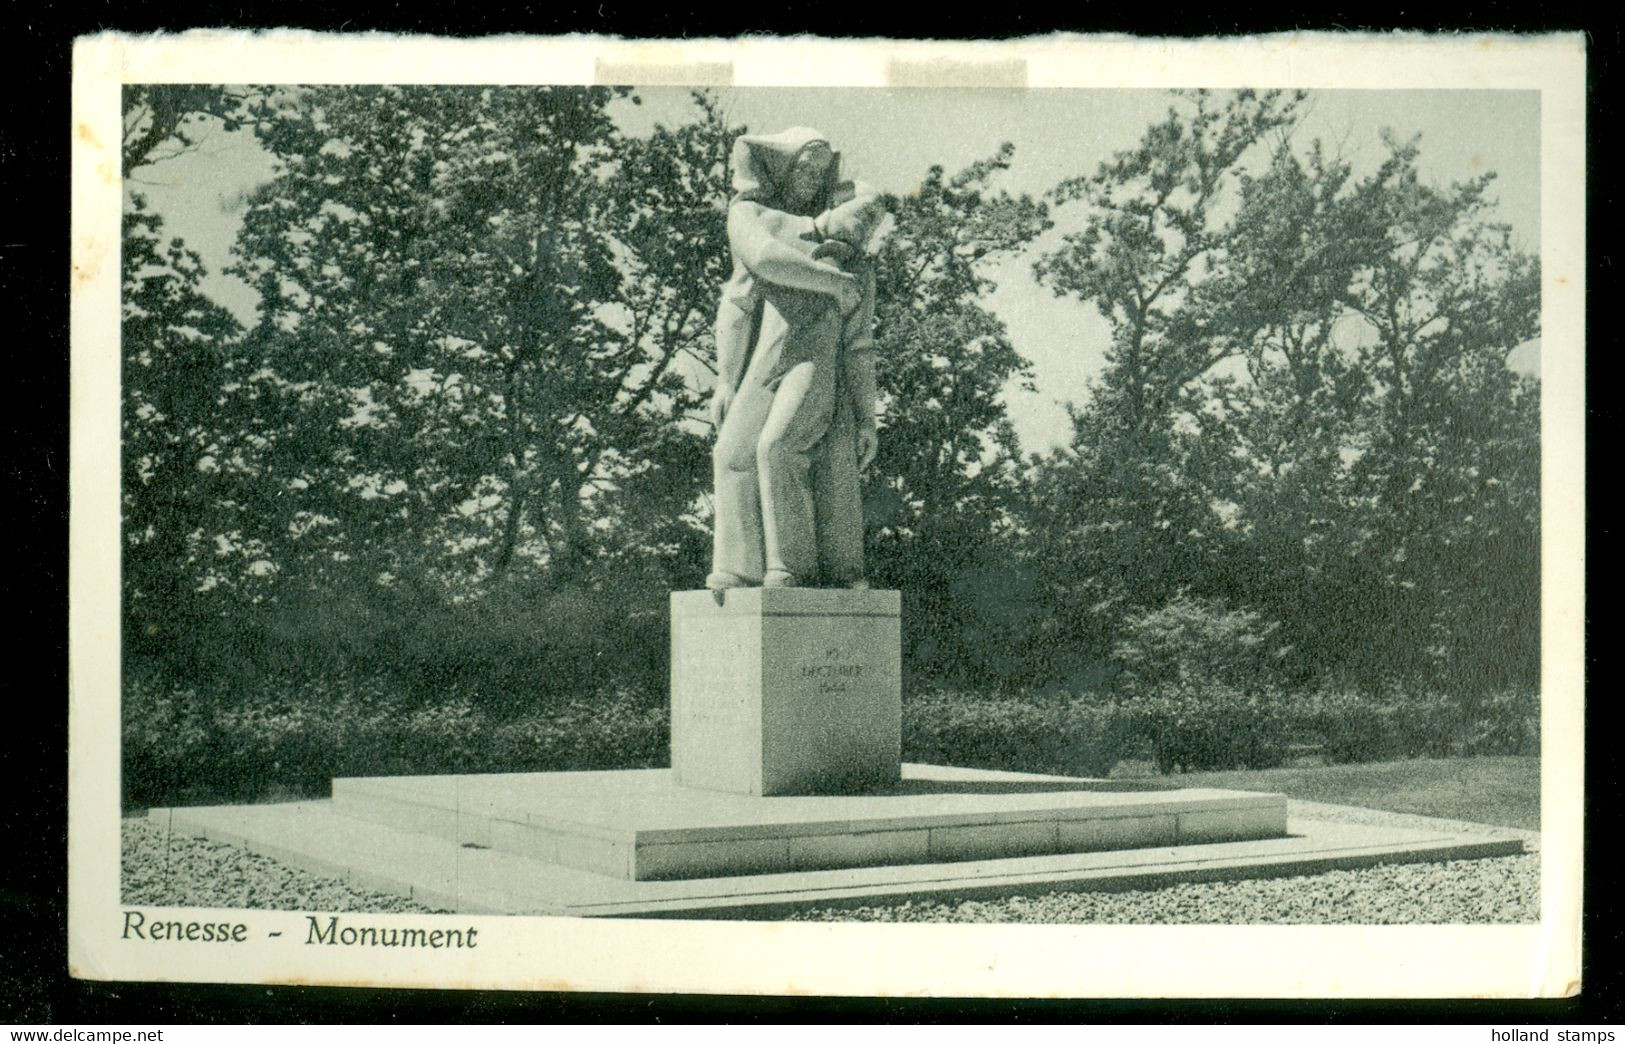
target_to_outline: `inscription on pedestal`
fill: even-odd
[[[849,692],[848,682],[857,683],[862,675],[862,664],[841,661],[849,659],[839,648],[830,648],[825,655],[825,662],[801,665],[800,671],[803,678],[819,680],[819,690],[820,695],[839,695]]]
[[[720,606],[710,592],[678,592],[672,598],[672,754],[675,779],[684,785],[759,795],[850,792],[897,780],[900,774],[900,598],[896,592],[801,589],[730,589]]]

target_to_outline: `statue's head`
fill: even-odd
[[[743,135],[736,141],[732,158],[735,198],[753,200],[767,206],[803,214],[818,213],[828,205],[839,179],[839,156],[820,132],[807,127],[795,127],[770,135]]]
[[[820,202],[822,197],[827,194],[826,188],[835,160],[833,151],[826,141],[811,141],[798,151],[792,161],[784,182],[784,192],[789,203],[798,209],[809,207]]]

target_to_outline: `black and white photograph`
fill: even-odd
[[[1577,982],[1580,869],[1584,51],[1576,38],[1288,40],[947,45],[718,42],[661,52],[604,42],[357,43],[349,65],[344,37],[198,34],[81,40],[76,91],[71,895],[75,974],[92,978],[698,992],[1128,996],[1560,996]]]

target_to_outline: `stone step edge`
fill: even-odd
[[[332,799],[336,811],[385,826],[391,823],[358,810],[345,812],[361,799],[502,822],[543,831],[641,846],[749,840],[773,840],[834,835],[849,836],[923,829],[980,826],[1010,826],[1049,822],[1079,824],[1214,811],[1247,811],[1288,807],[1285,795],[1260,792],[1234,791],[1221,798],[1169,802],[1162,806],[1017,810],[1006,812],[927,813],[866,820],[829,820],[680,828],[620,828],[599,826],[503,808],[461,810],[439,802],[424,801],[383,784],[372,784],[369,777],[346,777],[333,780]]]
[[[404,828],[449,841],[531,858],[539,861],[627,880],[680,880],[760,874],[977,861],[983,859],[1081,853],[1283,837],[1286,833],[1286,800],[1252,802],[1243,807],[1199,808],[1183,812],[1152,808],[1139,814],[1077,818],[1006,818],[987,823],[910,823],[900,828],[790,834],[733,831],[718,839],[701,839],[692,834],[655,842],[632,830],[619,831],[607,840],[591,832],[554,829],[476,814],[460,815],[442,805],[416,805],[371,794],[331,802],[331,814],[378,826]],[[430,817],[413,816],[406,808],[423,809]]]
[[[994,899],[1015,896],[1035,896],[1057,891],[1132,891],[1182,884],[1298,876],[1392,864],[1503,857],[1524,854],[1525,848],[1518,839],[1448,836],[1428,843],[1358,846],[1301,856],[1262,855],[1254,857],[1228,856],[1187,864],[1129,869],[1072,870],[1019,873],[969,880],[834,888],[793,896],[756,895],[630,902],[570,907],[571,916],[703,919],[735,919],[740,912],[766,919],[814,906],[852,908],[902,900]]]
[[[1525,853],[1522,839],[1443,834],[1430,841],[1356,846],[1291,856],[1275,854],[1224,857],[1179,865],[1091,870],[1053,870],[972,878],[802,889],[791,895],[784,893],[571,905],[532,900],[525,911],[515,911],[492,902],[470,901],[466,894],[452,894],[389,872],[361,871],[333,859],[258,841],[217,825],[194,823],[187,832],[221,843],[233,844],[300,870],[343,880],[360,889],[406,896],[425,905],[466,913],[524,916],[641,917],[722,917],[736,911],[763,917],[813,906],[851,906],[926,896],[937,898],[988,898],[1042,894],[1052,891],[1130,890],[1182,883],[1293,876],[1387,864],[1501,857]],[[1317,820],[1292,817],[1288,836],[1312,837]],[[170,815],[210,811],[206,808],[149,809],[149,819]],[[393,831],[447,849],[461,847],[450,841]],[[962,867],[965,873],[1000,859],[943,865]],[[534,861],[510,855],[506,858],[521,864]]]

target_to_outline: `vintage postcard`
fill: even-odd
[[[73,80],[70,957],[73,975],[93,979],[693,993],[1042,997],[1535,997],[1581,990],[1585,42],[1582,37],[1309,35],[1197,40],[1054,37],[994,43],[751,39],[672,42],[203,32],[80,39]]]

